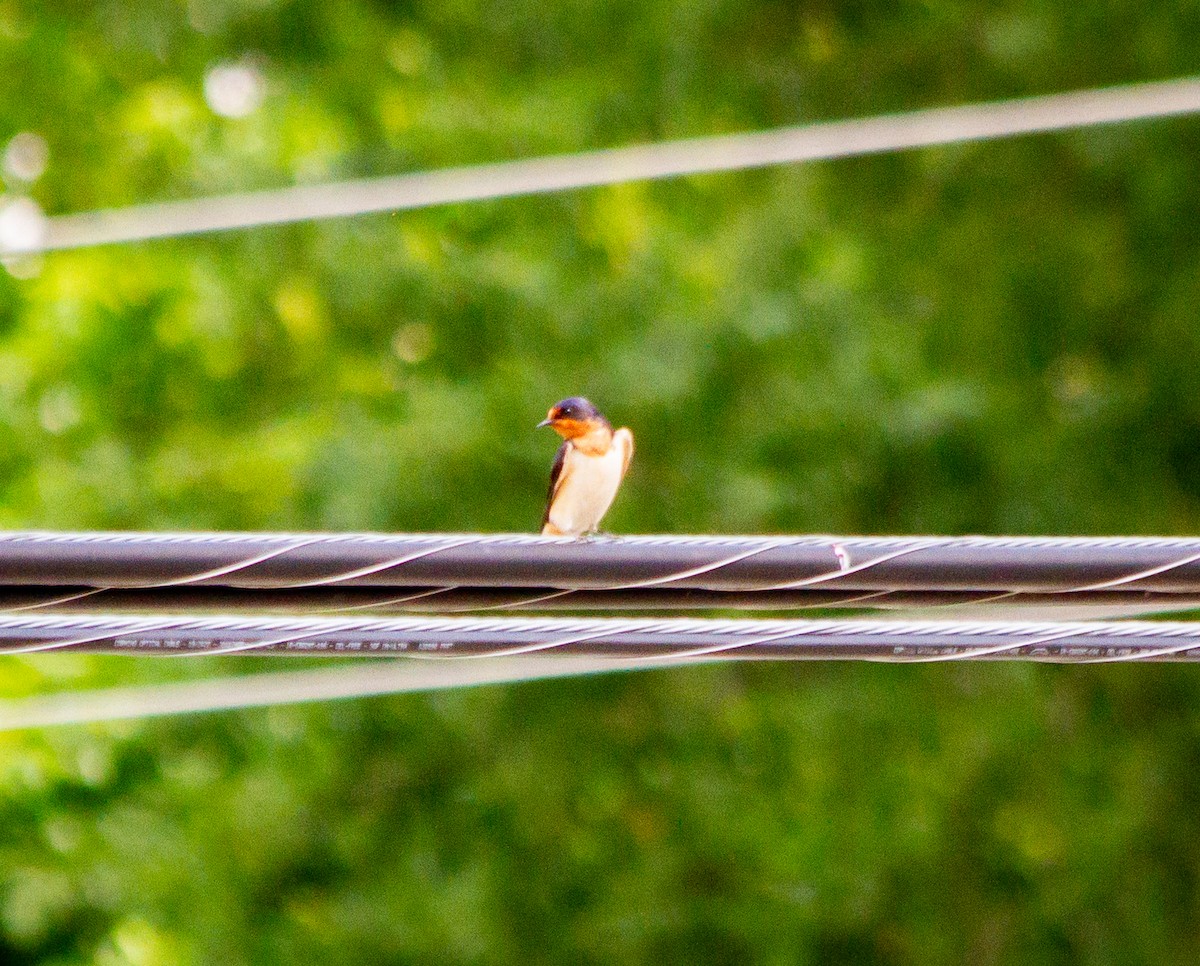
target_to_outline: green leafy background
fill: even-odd
[[[0,274],[0,525],[12,528],[533,530],[554,442],[531,428],[556,398],[582,392],[638,435],[638,458],[606,525],[615,532],[1192,533],[1200,519],[1200,197],[1198,121],[1173,120],[900,154],[47,255]],[[0,960],[18,963],[1193,963],[1200,934],[1200,685],[1191,667],[775,666],[680,670],[0,735]],[[313,0],[0,1],[0,139],[34,131],[50,148],[44,176],[4,186],[54,214],[222,192],[441,167],[1184,75],[1200,69],[1200,5],[1194,2],[770,3],[703,0],[324,3]],[[59,656],[3,659],[0,692],[11,695],[297,665],[284,661],[158,662]],[[217,116],[205,102],[204,77],[216,65],[243,61],[266,79],[262,107],[242,119]]]

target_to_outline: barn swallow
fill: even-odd
[[[591,402],[581,397],[570,397],[559,402],[550,409],[546,419],[538,424],[538,428],[549,426],[564,439],[555,457],[551,473],[547,504],[542,523],[542,535],[579,536],[595,531],[612,502],[631,460],[634,449],[633,435],[627,427],[613,430],[609,422]]]

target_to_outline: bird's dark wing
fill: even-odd
[[[549,518],[550,507],[561,480],[565,460],[570,443],[564,441],[557,451],[552,465],[546,504],[541,525],[544,528]]]

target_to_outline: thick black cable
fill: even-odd
[[[628,536],[584,540],[510,534],[12,533],[0,535],[0,584],[9,587],[151,589],[174,590],[190,587],[219,587],[261,590],[344,590],[348,588],[427,588],[464,587],[545,591],[582,590],[611,592],[705,591],[747,593],[803,591],[1020,593],[1081,595],[1103,591],[1200,595],[1200,538],[1191,538],[704,536]]]

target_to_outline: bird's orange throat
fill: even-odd
[[[612,441],[613,431],[604,423],[592,420],[559,419],[551,424],[554,431],[586,455],[602,455],[608,451]]]

